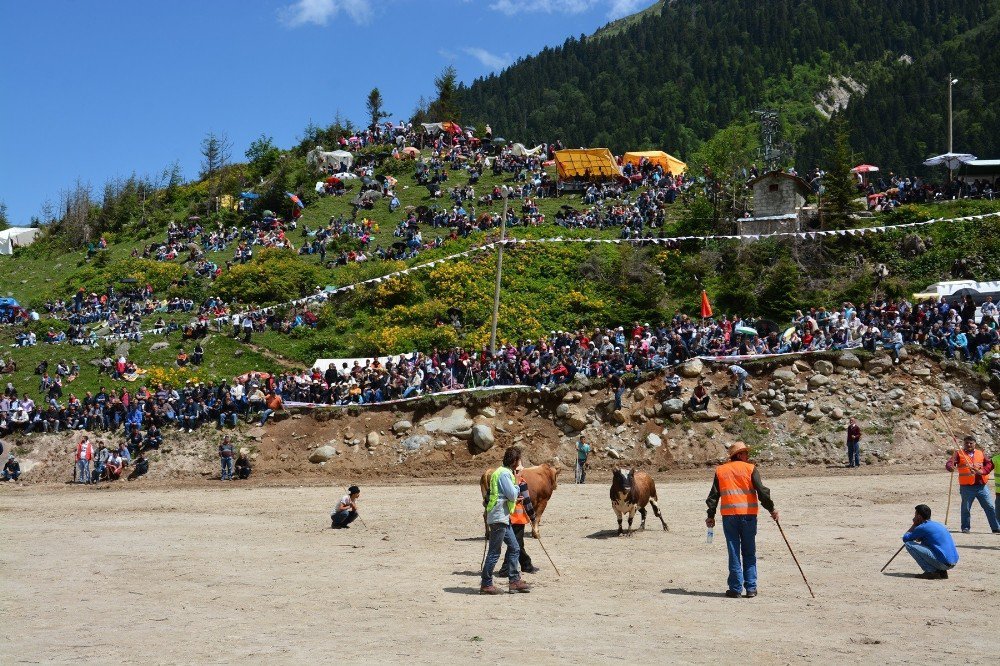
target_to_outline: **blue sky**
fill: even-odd
[[[433,92],[433,76],[452,63],[463,82],[499,70],[518,57],[564,41],[567,36],[591,32],[611,20],[653,4],[653,0],[217,0],[158,2],[113,0],[0,0],[0,155],[0,200],[6,203],[11,224],[26,224],[47,199],[57,204],[60,192],[80,179],[98,191],[106,180],[132,173],[155,176],[178,160],[186,180],[197,176],[200,161],[199,144],[207,132],[226,133],[233,143],[233,158],[240,158],[252,140],[265,132],[282,148],[294,144],[308,123],[329,124],[337,112],[357,122],[364,120],[364,98],[373,86],[379,87],[394,118],[409,117],[419,97]]]

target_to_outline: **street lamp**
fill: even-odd
[[[958,78],[952,78],[951,72],[949,73],[948,82],[948,151],[949,153],[953,152],[953,125],[952,102],[952,86],[958,82]]]

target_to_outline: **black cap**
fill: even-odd
[[[915,512],[919,515],[925,520],[930,520],[931,518],[932,512],[930,507],[924,504],[920,504],[915,507]]]
[[[350,494],[355,494],[360,493],[360,489],[357,485],[353,485],[348,488],[349,495]]]

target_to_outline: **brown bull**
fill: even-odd
[[[540,528],[540,522],[546,506],[554,491],[557,487],[557,477],[560,470],[546,463],[541,465],[524,468],[521,475],[528,486],[529,495],[535,511],[535,527],[536,533]],[[496,468],[490,468],[481,476],[480,487],[484,502],[488,499],[490,479]]]
[[[657,503],[658,498],[656,492],[655,483],[650,475],[644,472],[637,472],[633,469],[627,469],[621,468],[614,471],[610,494],[613,509],[617,517],[619,537],[625,533],[622,526],[623,516],[628,513],[628,535],[631,537],[634,514],[638,510],[641,517],[640,529],[644,531],[645,525],[647,503],[651,505],[655,516],[660,519],[664,530],[669,529],[660,512]]]

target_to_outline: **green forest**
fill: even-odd
[[[617,152],[634,149],[663,149],[684,159],[723,128],[753,121],[755,108],[773,108],[781,112],[783,140],[795,145],[799,170],[815,166],[826,138],[824,116],[815,108],[830,86],[830,77],[851,77],[868,91],[853,97],[847,109],[852,146],[864,159],[909,172],[928,156],[946,150],[946,92],[949,71],[962,82],[955,90],[955,149],[992,155],[1000,148],[1000,126],[990,99],[994,96],[1000,2],[963,0],[773,0],[765,3],[740,0],[674,0],[618,22],[590,37],[582,35],[519,61],[501,73],[458,87],[457,98],[462,123],[491,122],[495,133],[528,143],[560,139],[568,146],[606,146]]]

